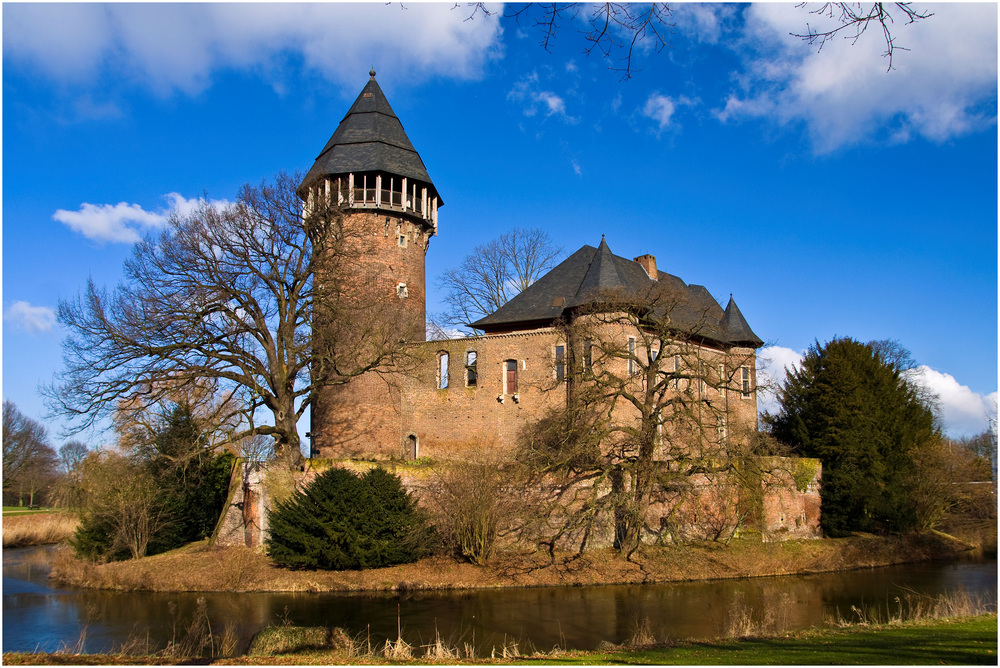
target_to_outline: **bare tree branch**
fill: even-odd
[[[811,45],[817,45],[817,51],[821,51],[827,41],[839,35],[855,44],[873,23],[881,30],[886,49],[882,56],[888,58],[887,72],[891,70],[894,50],[909,50],[904,47],[897,45],[892,30],[895,22],[893,14],[905,19],[905,24],[911,24],[935,15],[928,11],[920,12],[908,2],[884,3],[828,3],[809,11],[815,15],[825,17],[834,21],[834,26],[830,28],[818,29],[807,23],[805,34],[791,33],[791,35],[805,40]],[[808,3],[799,3],[798,8],[806,7]]]

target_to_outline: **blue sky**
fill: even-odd
[[[956,436],[978,433],[997,409],[997,5],[926,5],[936,15],[916,24],[895,23],[897,46],[890,72],[878,31],[817,49],[790,35],[824,20],[792,5],[674,5],[671,45],[659,53],[640,44],[633,78],[624,82],[599,55],[584,56],[580,19],[565,22],[548,53],[531,25],[441,4],[382,5],[5,4],[3,8],[3,395],[32,418],[46,415],[37,387],[59,370],[63,331],[53,318],[57,303],[80,292],[88,277],[113,288],[134,239],[161,226],[167,210],[199,198],[232,199],[239,185],[285,171],[307,170],[369,77],[371,66],[445,202],[427,258],[430,312],[441,309],[434,279],[480,244],[515,226],[543,228],[569,253],[606,235],[612,251],[627,258],[651,252],[661,269],[706,287],[724,305],[731,292],[761,339],[775,375],[813,343],[839,336],[899,340],[921,366],[921,381],[938,394],[946,432]],[[92,444],[108,441],[106,433],[84,434]],[[62,423],[45,421],[54,435]]]

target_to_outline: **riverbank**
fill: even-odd
[[[970,617],[900,622],[881,625],[859,625],[846,628],[817,629],[771,637],[676,643],[627,648],[611,646],[594,651],[557,651],[529,656],[459,658],[454,656],[394,659],[371,655],[363,657],[331,649],[301,651],[277,655],[249,656],[197,661],[207,665],[381,665],[405,663],[423,665],[443,664],[452,665],[742,665],[780,664],[815,665],[844,664],[885,665],[930,665],[934,664],[997,665],[997,617],[995,613]],[[4,653],[4,665],[176,665],[177,659],[161,656]]]
[[[613,584],[642,584],[830,572],[959,557],[973,546],[941,533],[931,533],[883,537],[870,536],[775,543],[734,540],[728,546],[716,543],[663,547],[644,547],[629,562],[613,551],[596,551],[578,555],[556,555],[554,559],[543,553],[498,556],[486,566],[478,566],[440,555],[409,564],[362,571],[294,571],[274,567],[263,553],[245,548],[213,548],[202,542],[164,554],[131,561],[97,564],[76,559],[68,549],[60,550],[53,560],[52,578],[56,585],[124,591],[269,592],[317,592],[392,591]]]
[[[51,510],[5,509],[2,518],[2,544],[4,548],[17,548],[62,543],[66,542],[71,538],[79,523],[79,515],[70,511]]]

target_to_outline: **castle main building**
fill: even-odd
[[[600,368],[614,373],[635,374],[637,362],[662,354],[661,373],[674,374],[677,393],[694,391],[704,406],[712,406],[712,429],[721,438],[756,430],[755,350],[762,345],[732,299],[724,310],[704,288],[657,269],[655,256],[646,255],[630,260],[614,255],[605,239],[596,246],[584,246],[503,307],[473,325],[483,336],[425,342],[425,254],[438,229],[438,209],[444,204],[422,162],[371,71],[370,79],[308,172],[298,192],[305,202],[316,196],[333,197],[358,227],[373,231],[366,261],[378,267],[384,291],[391,291],[418,324],[406,337],[415,351],[415,366],[392,377],[373,373],[356,379],[346,386],[322,389],[312,412],[312,457],[454,458],[475,442],[512,450],[526,426],[567,402],[574,365],[584,364],[584,346],[593,346],[594,338],[573,342],[566,325],[603,310],[594,307],[613,294],[671,294],[677,306],[668,316],[685,342],[675,348],[637,332],[615,332],[606,322],[599,346],[605,354]],[[618,345],[629,354],[613,354]]]

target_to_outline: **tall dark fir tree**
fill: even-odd
[[[850,338],[837,338],[824,345],[817,343],[810,348],[798,369],[792,370],[779,394],[780,409],[777,415],[764,415],[764,421],[776,438],[792,447],[801,456],[819,458],[823,464],[822,501],[822,527],[829,536],[845,535],[853,531],[894,532],[915,528],[918,520],[910,497],[915,485],[915,457],[920,448],[940,437],[929,402],[903,373],[909,365],[909,354],[891,342],[862,343]]]

